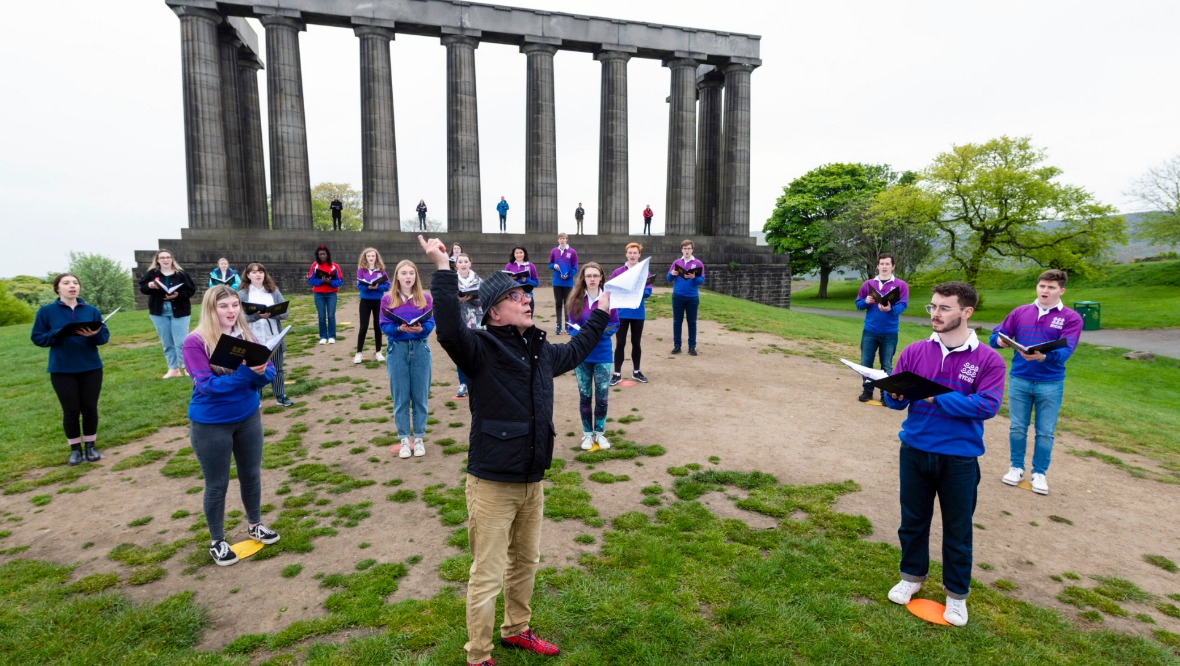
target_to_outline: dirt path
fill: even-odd
[[[858,378],[841,366],[781,352],[796,345],[770,336],[725,331],[714,322],[700,322],[699,357],[670,355],[670,320],[649,320],[645,332],[643,369],[652,381],[611,392],[610,416],[641,415],[643,420],[625,425],[627,439],[668,448],[663,457],[608,461],[595,468],[632,477],[629,482],[604,485],[585,480],[593,505],[605,518],[642,508],[640,488],[656,482],[671,487],[667,467],[720,457],[720,469],[764,470],[786,483],[812,484],[853,479],[863,490],[841,498],[836,510],[868,516],[876,539],[895,544],[898,520],[897,433],[903,414],[857,402]],[[316,538],[314,550],[225,568],[202,567],[195,576],[182,574],[187,548],[165,564],[168,576],[148,585],[124,588],[137,600],[157,600],[181,590],[196,589],[198,601],[210,605],[213,625],[201,647],[216,650],[241,633],[276,631],[296,620],[320,616],[326,595],[314,574],[352,571],[360,560],[401,561],[415,554],[424,557],[403,580],[395,598],[430,596],[443,586],[436,565],[460,551],[445,544],[451,532],[421,500],[399,505],[385,499],[392,488],[380,484],[395,477],[417,493],[433,483],[455,487],[461,480],[462,455],[444,456],[433,442],[446,436],[464,442],[470,418],[463,400],[454,411],[445,406],[457,385],[450,361],[434,343],[434,380],[450,384],[436,387],[430,405],[440,422],[432,428],[425,458],[400,460],[380,446],[366,446],[374,436],[391,434],[391,423],[349,424],[348,419],[389,415],[388,409],[361,410],[357,397],[321,401],[322,396],[346,393],[349,385],[329,386],[298,400],[311,410],[293,419],[290,412],[264,415],[270,445],[301,421],[311,428],[303,436],[310,459],[378,484],[341,495],[318,494],[332,502],[323,509],[370,500],[372,516],[332,537]],[[1096,460],[1067,454],[1070,449],[1103,449],[1068,433],[1059,437],[1050,477],[1052,493],[1046,497],[1001,485],[999,478],[1007,468],[1007,420],[998,418],[987,424],[975,550],[977,579],[987,584],[1002,578],[1016,583],[1015,597],[1077,613],[1053,599],[1063,587],[1048,577],[1065,572],[1122,577],[1157,595],[1180,592],[1177,576],[1143,562],[1143,554],[1158,553],[1180,561],[1180,536],[1169,518],[1180,503],[1180,487],[1135,478]],[[0,496],[0,509],[24,516],[0,546],[30,545],[18,556],[79,564],[74,578],[110,570],[126,577],[130,570],[105,556],[116,545],[127,542],[146,546],[183,537],[201,510],[201,495],[184,493],[201,482],[193,478],[169,479],[160,474],[163,461],[116,473],[110,465],[149,447],[170,451],[187,448],[187,429],[171,428],[108,453],[107,459],[74,484],[91,486],[80,494],[56,494],[57,485],[26,494]],[[315,374],[369,379],[373,400],[389,388],[384,368],[352,365],[355,329],[345,325],[340,344],[314,347],[309,356],[291,359],[291,366],[312,365]],[[557,456],[567,459],[567,469],[587,474],[585,465],[572,461],[579,438],[565,435],[580,430],[575,381],[571,375],[556,379]],[[574,520],[545,525],[545,563],[572,566],[581,551],[597,549],[573,542],[578,533],[602,534]],[[765,528],[774,525],[768,518],[739,511],[715,492],[702,499],[715,510]],[[264,503],[283,504],[275,492],[290,469],[264,470]],[[542,288],[537,305],[545,329],[552,330],[551,296]],[[1107,617],[1106,627],[1145,633],[1152,625]],[[340,322],[356,321],[355,303],[347,300],[340,308]],[[52,503],[39,509],[28,501],[33,494],[52,494]],[[1155,614],[1161,628],[1180,632],[1180,621]],[[298,577],[281,578],[281,569],[296,562],[304,566]],[[1153,462],[1118,454],[1130,464],[1154,468]],[[154,518],[148,525],[128,528],[128,523],[145,515]],[[227,509],[241,507],[232,484]],[[173,521],[172,513],[183,508],[194,515]],[[343,440],[342,445],[321,449],[321,442]],[[236,528],[230,541],[244,538],[244,527]],[[307,489],[296,482],[292,496]]]

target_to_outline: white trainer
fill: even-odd
[[[327,343],[327,339],[321,338],[318,342],[319,345],[324,345]]]
[[[600,449],[611,449],[611,444],[603,432],[597,432],[594,434],[595,442],[599,445]]]
[[[328,337],[328,344],[335,344],[336,341],[334,337],[330,337],[329,339]]]
[[[952,625],[961,627],[966,625],[968,621],[968,611],[965,599],[958,599],[947,597],[946,602],[946,609],[942,617]]]
[[[1023,480],[1024,475],[1024,471],[1022,468],[1010,467],[1009,471],[1003,476],[1001,480],[1005,485],[1016,486]]]
[[[581,449],[586,450],[592,449],[593,443],[593,438],[591,434],[588,433],[584,435],[581,444]]]
[[[408,438],[402,438],[400,443],[400,447],[399,458],[405,459],[411,457],[412,453],[410,441]]]
[[[1031,476],[1031,486],[1034,493],[1045,495],[1049,494],[1049,489],[1045,475],[1041,473],[1033,473]]]
[[[377,351],[375,356],[375,360],[378,362],[384,362],[385,358],[385,357],[381,351]]]
[[[354,357],[353,363],[355,364],[359,364],[363,362],[363,358],[362,353],[358,352]]]
[[[921,587],[923,583],[902,580],[889,591],[888,596],[889,600],[900,605],[905,605],[909,603],[912,597]]]
[[[416,457],[421,457],[425,455],[425,451],[423,439],[419,437],[414,438],[413,455]]]

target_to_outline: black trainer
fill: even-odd
[[[863,402],[867,402],[873,399],[874,392],[871,387],[866,387],[858,397],[858,401]]]
[[[697,356],[698,354],[697,350],[694,348],[690,348],[688,353],[692,356]]]
[[[280,540],[280,535],[276,532],[268,528],[264,524],[259,524],[248,528],[248,536],[255,541],[264,544],[272,544]]]
[[[644,376],[642,372],[636,369],[633,373],[633,378],[637,381],[643,383],[647,383],[648,379]]]
[[[679,347],[674,347],[671,352],[673,354],[680,354],[681,352],[681,348]]]
[[[84,457],[87,462],[96,462],[102,459],[103,456],[97,451],[94,444],[87,444],[85,447]]]
[[[276,404],[280,406],[286,407],[290,407],[294,405],[293,401],[286,397],[287,396],[284,396],[276,398]]]
[[[76,449],[71,449],[68,461],[68,465],[73,466],[77,465],[83,462],[84,458],[81,448]]]
[[[613,386],[617,385],[621,380],[621,373],[617,372],[613,372],[611,376],[609,384]]]
[[[215,563],[219,566],[229,566],[238,562],[238,556],[232,550],[226,541],[223,539],[214,543],[209,546],[209,552]]]

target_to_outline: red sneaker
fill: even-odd
[[[502,647],[520,649],[546,656],[553,656],[559,654],[559,648],[555,645],[539,638],[532,630],[527,630],[519,635],[508,637],[501,637]]]

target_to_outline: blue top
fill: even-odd
[[[109,331],[105,324],[101,326],[99,333],[89,337],[75,334],[59,335],[62,328],[68,324],[79,322],[102,322],[102,316],[97,307],[88,304],[79,298],[75,308],[71,308],[59,299],[43,306],[38,310],[30,335],[32,341],[35,345],[50,348],[47,371],[51,373],[80,373],[103,368],[97,347],[109,341]]]
[[[645,307],[646,298],[652,296],[652,286],[649,282],[645,287],[643,291],[643,296],[639,308],[621,308],[617,309],[618,318],[629,320],[644,320],[646,312]],[[609,279],[613,279],[627,270],[628,266],[625,264],[612,272]]]
[[[681,256],[669,267],[666,277],[666,282],[673,282],[673,295],[690,297],[695,298],[699,297],[699,287],[704,281],[704,263],[694,258],[686,261]],[[700,274],[690,279],[672,275],[672,271],[675,267],[682,271],[696,268],[700,268]]]
[[[910,409],[898,435],[902,442],[917,449],[931,453],[964,457],[978,457],[984,454],[983,421],[996,416],[1002,402],[1006,364],[997,352],[981,344],[973,330],[963,346],[947,350],[935,332],[929,339],[913,342],[903,350],[893,373],[908,371],[952,389],[949,393],[935,396],[932,404],[925,401],[894,400],[890,394],[885,395],[885,405],[894,410]]]
[[[400,323],[388,316],[389,311],[404,320],[409,321],[433,309],[433,302],[430,294],[424,294],[426,304],[425,308],[420,308],[411,300],[392,308],[392,294],[388,294],[382,299],[380,317],[379,321],[381,330],[387,337],[390,343],[427,338],[433,330],[435,326],[433,314],[421,322],[422,330],[418,333],[407,333],[399,330]]]
[[[864,330],[873,333],[898,333],[900,315],[908,308],[909,288],[907,283],[895,277],[891,277],[889,281],[882,281],[878,278],[873,278],[864,282],[860,288],[855,303],[858,310],[866,311]],[[885,295],[895,288],[899,290],[899,300],[892,305],[889,311],[882,311],[875,302],[870,304],[865,302],[867,298],[871,293],[870,287]]]
[[[390,276],[385,272],[381,270],[370,271],[366,268],[358,268],[356,276],[357,278],[357,287],[361,299],[370,300],[380,300],[386,292],[390,291],[392,284]],[[383,282],[375,286],[373,286],[360,282],[361,279],[372,280],[384,274],[387,279]]]
[[[496,208],[500,216],[501,215],[505,215],[509,209],[509,205],[506,201],[502,201],[497,204]]]
[[[235,270],[231,268],[227,268],[227,272],[224,276],[218,268],[214,268],[210,273],[207,287],[211,288],[220,284],[224,284],[230,287],[236,291],[239,290],[241,282],[239,273]],[[228,282],[216,282],[215,279],[220,280],[231,278]]]
[[[595,346],[583,362],[588,363],[609,363],[613,362],[612,347],[612,337],[619,327],[619,317],[618,310],[611,308],[609,322]],[[580,328],[589,320],[591,315],[598,307],[597,299],[591,301],[588,294],[584,298],[584,306],[578,314],[567,313],[568,319],[567,327],[571,336],[575,336],[580,332]],[[569,324],[576,324],[579,328],[575,328]]]
[[[549,268],[553,271],[552,286],[557,287],[573,287],[579,265],[577,252],[573,248],[568,246],[562,251],[559,246],[553,248],[549,256]]]
[[[1065,376],[1065,363],[1077,348],[1083,326],[1082,318],[1073,310],[1060,303],[1043,313],[1036,303],[1015,308],[993,332],[988,342],[992,347],[999,348],[997,333],[1001,332],[1026,347],[1063,338],[1067,340],[1067,346],[1046,353],[1043,361],[1027,361],[1019,352],[1014,350],[1010,374],[1028,381],[1039,382],[1062,381]]]
[[[272,381],[277,370],[269,360],[265,372],[260,376],[243,363],[227,374],[218,374],[212,369],[202,336],[195,330],[185,338],[182,349],[184,365],[193,380],[193,390],[188,411],[189,420],[197,423],[210,424],[238,423],[250,417],[259,410],[260,403],[259,389]]]

